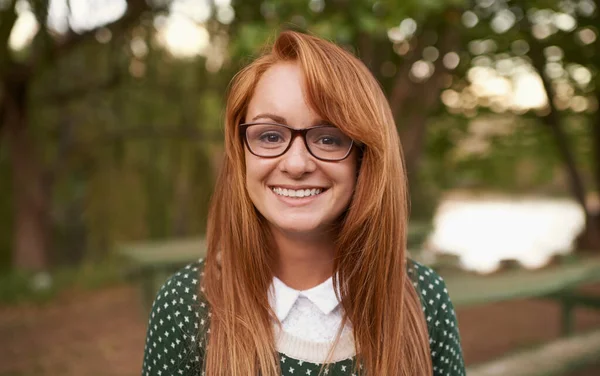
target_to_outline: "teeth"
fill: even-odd
[[[277,194],[282,196],[291,197],[300,197],[298,198],[313,196],[320,194],[322,191],[322,189],[311,189],[295,190],[276,187],[275,187],[271,189]]]

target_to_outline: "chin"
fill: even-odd
[[[293,219],[295,220],[275,221],[269,222],[280,231],[284,233],[300,235],[305,234],[307,235],[322,232],[325,226],[319,222],[314,223],[312,222],[308,222],[304,219]]]
[[[288,225],[277,225],[275,226],[283,232],[293,234],[310,234],[314,233],[319,232],[320,229],[319,226],[298,226],[298,224],[292,224]]]

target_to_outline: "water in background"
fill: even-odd
[[[433,223],[434,228],[424,246],[425,250],[440,253],[454,254],[458,257],[462,268],[488,274],[498,269],[502,260],[511,259],[516,260],[525,268],[538,268],[547,264],[554,255],[567,253],[573,250],[575,237],[582,231],[585,222],[583,210],[575,201],[568,199],[527,197],[521,198],[494,196],[478,196],[452,195],[443,200],[436,212]]]

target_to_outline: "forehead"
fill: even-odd
[[[297,127],[302,127],[309,126],[314,122],[320,120],[320,116],[313,110],[308,102],[306,95],[304,74],[298,64],[291,62],[282,62],[274,65],[265,71],[259,80],[255,88],[254,92],[248,105],[246,121],[253,121],[253,118],[266,114],[275,115],[285,119],[288,124]]]

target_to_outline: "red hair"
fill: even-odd
[[[287,31],[280,34],[271,49],[239,72],[232,81],[227,101],[225,125],[225,157],[212,200],[207,232],[208,251],[203,282],[204,292],[212,311],[208,344],[205,360],[206,375],[280,375],[272,325],[273,314],[268,301],[268,289],[272,280],[273,247],[265,221],[256,211],[245,187],[245,168],[244,151],[238,129],[258,81],[268,68],[280,62],[293,62],[299,65],[304,73],[306,95],[310,105],[323,119],[334,124],[361,145],[362,157],[354,195],[347,211],[340,220],[334,269],[345,320],[351,320],[358,360],[370,375],[432,375],[428,333],[419,297],[407,273],[406,259],[407,194],[406,175],[396,127],[386,98],[377,82],[362,62],[335,44],[301,33]]]

